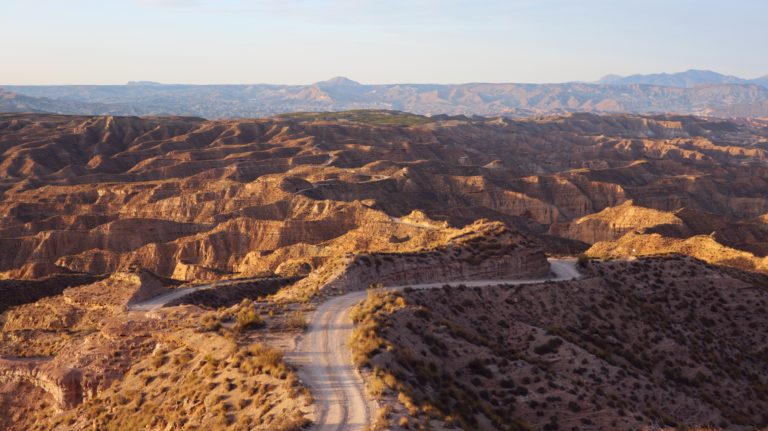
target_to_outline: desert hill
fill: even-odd
[[[629,430],[634,429],[760,429],[768,424],[766,413],[766,351],[768,340],[763,309],[768,299],[766,277],[708,265],[688,257],[643,258],[630,262],[593,262],[583,269],[588,275],[578,281],[518,286],[475,288],[460,287],[387,293],[373,291],[356,312],[360,323],[353,346],[358,364],[371,375],[369,389],[389,407],[389,424],[395,429],[446,429],[452,426],[478,430],[579,429]]]
[[[299,327],[287,325],[290,310],[262,302],[258,305],[249,300],[233,306],[218,307],[233,291],[211,301],[212,312],[204,307],[185,305],[144,313],[125,310],[127,304],[172,289],[174,284],[143,270],[131,272],[118,272],[103,280],[65,289],[62,293],[10,309],[4,313],[0,335],[0,404],[6,413],[0,417],[0,428],[9,430],[172,429],[275,429],[300,430],[306,423],[305,415],[311,399],[276,349],[263,344],[268,337],[286,339],[294,337]],[[262,298],[252,291],[247,297]]]

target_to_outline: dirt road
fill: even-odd
[[[128,311],[150,311],[158,309],[175,300],[183,297],[197,291],[210,289],[224,286],[244,281],[242,280],[233,280],[231,281],[223,281],[191,287],[175,289],[167,293],[127,306]]]
[[[291,363],[299,367],[299,376],[311,391],[315,399],[316,409],[314,420],[316,431],[352,431],[363,430],[373,417],[378,407],[375,401],[370,400],[365,396],[362,378],[353,366],[347,344],[352,332],[353,324],[349,315],[351,307],[366,298],[368,291],[362,290],[332,298],[321,305],[315,312],[311,320],[308,330],[297,345],[296,350],[287,354],[286,359]],[[568,280],[579,277],[579,273],[575,266],[575,259],[550,259],[553,277],[540,279],[522,280],[493,280],[412,285],[413,288],[437,288],[447,285],[484,286],[506,284],[528,284],[551,280]],[[389,287],[389,289],[401,289],[406,286]]]

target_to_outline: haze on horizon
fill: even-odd
[[[514,0],[510,1],[420,0],[375,1],[371,0],[122,0],[103,2],[92,0],[40,0],[24,1],[0,0],[0,36],[5,42],[0,84],[119,84],[141,80],[169,83],[212,84],[271,83],[280,84],[305,84],[340,75],[368,84],[389,83],[544,82],[593,81],[607,74],[630,75],[640,73],[675,72],[691,69],[707,69],[751,79],[768,73],[768,56],[764,56],[768,30],[763,21],[768,14],[768,2],[756,0],[715,1],[711,0],[629,0],[620,2],[604,0]]]

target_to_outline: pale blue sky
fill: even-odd
[[[168,83],[271,83],[304,84],[341,75],[366,83],[553,82],[596,79],[608,73],[626,74],[681,71],[692,68],[709,69],[748,78],[768,74],[768,0],[472,0],[0,0],[0,84],[124,83],[130,80],[150,80]]]

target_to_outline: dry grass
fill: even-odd
[[[40,425],[35,429],[74,430],[92,426],[100,430],[181,429],[207,429],[240,430],[262,429],[291,431],[302,429],[309,423],[299,409],[312,403],[306,390],[300,387],[294,373],[284,364],[282,352],[258,343],[239,349],[223,359],[181,348],[155,355],[133,367],[125,377],[96,398],[88,400],[76,409],[57,418],[47,425]],[[290,415],[276,414],[280,409],[292,411]]]
[[[262,327],[265,325],[264,321],[259,314],[259,312],[254,305],[252,301],[245,299],[240,305],[235,315],[236,324],[235,329],[241,331]]]
[[[306,329],[308,325],[308,321],[305,312],[300,310],[298,310],[289,314],[286,320],[286,327],[291,330],[298,330],[302,331]]]

